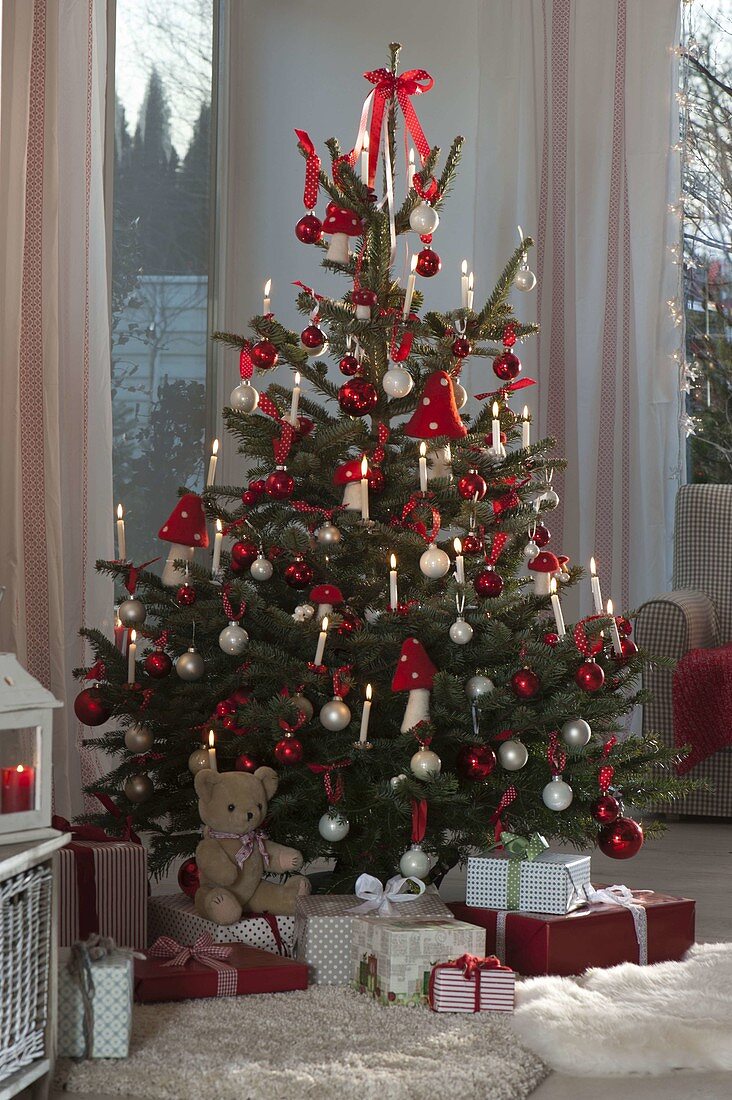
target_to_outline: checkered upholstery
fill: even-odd
[[[636,625],[636,641],[652,654],[678,660],[691,649],[713,647],[732,640],[732,485],[689,485],[681,487],[677,495],[675,523],[673,591],[654,598],[640,608]],[[656,811],[732,818],[732,747],[712,755],[693,770],[692,776],[709,782],[713,790],[693,793],[682,801],[651,806]],[[652,693],[652,699],[644,708],[643,731],[653,735],[666,744],[674,746],[672,689],[673,670],[650,668],[644,676],[644,686]]]

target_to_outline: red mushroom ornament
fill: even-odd
[[[428,377],[418,405],[404,429],[405,434],[413,438],[426,439],[440,436],[452,439],[464,438],[467,434],[467,430],[460,417],[457,407],[451,378],[446,371],[435,371]]]
[[[536,595],[546,596],[550,594],[552,577],[560,570],[560,563],[556,555],[548,551],[541,551],[532,561],[528,562],[528,567],[534,574],[534,591]]]
[[[199,496],[193,493],[186,493],[179,500],[171,514],[157,533],[159,538],[172,544],[163,570],[162,581],[165,586],[179,586],[185,579],[185,572],[173,564],[177,560],[192,561],[196,548],[208,548],[209,542],[202,502]]]
[[[429,721],[430,717],[429,704],[430,694],[437,669],[419,641],[414,636],[405,640],[402,646],[399,661],[392,682],[392,691],[398,692],[409,691],[408,700],[401,726],[401,731],[406,732],[422,721]]]
[[[363,232],[363,225],[360,218],[353,211],[339,207],[332,203],[327,206],[326,216],[323,226],[323,233],[331,236],[331,242],[325,258],[333,262],[347,264],[349,259],[348,238],[358,236]]]
[[[311,591],[310,596],[310,602],[317,605],[315,617],[317,622],[321,622],[324,616],[329,616],[334,608],[343,604],[344,600],[341,590],[335,585],[327,583],[323,583],[315,586]]]
[[[352,296],[352,300],[355,307],[356,318],[360,320],[370,320],[372,308],[377,304],[378,297],[375,291],[365,288],[354,289]]]
[[[333,485],[345,487],[342,502],[342,509],[361,512],[360,482],[362,475],[361,471],[362,463],[362,458],[348,460],[336,469],[333,479]]]

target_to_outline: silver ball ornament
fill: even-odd
[[[231,408],[240,413],[245,414],[251,414],[257,409],[259,401],[259,394],[255,387],[246,382],[242,382],[231,391],[229,402]]]
[[[420,202],[411,212],[409,218],[410,228],[415,232],[421,235],[433,234],[439,224],[439,216],[435,209],[424,202]]]
[[[439,579],[446,575],[450,568],[450,558],[446,552],[431,544],[422,554],[419,561],[419,566],[422,573],[427,577],[431,579]]]
[[[573,798],[573,793],[572,789],[561,777],[557,775],[543,788],[542,795],[542,799],[546,807],[555,811],[562,811],[568,808],[572,802]]]
[[[218,641],[220,649],[225,653],[234,656],[240,655],[245,651],[249,638],[247,631],[245,630],[235,622],[231,622],[220,632]]]
[[[543,495],[542,500],[544,504],[553,509],[557,507],[560,499],[555,490],[549,488]]]
[[[498,751],[498,758],[501,765],[506,771],[517,771],[524,767],[528,760],[528,752],[525,746],[522,742],[514,740],[508,740],[500,744]]]
[[[190,755],[188,761],[188,768],[193,775],[210,766],[209,759],[209,753],[206,748],[202,747],[194,750]]]
[[[540,552],[539,546],[531,539],[524,548],[523,555],[525,561],[530,562],[534,561]]]
[[[253,579],[260,582],[270,580],[274,571],[272,563],[261,554],[255,560],[250,567],[250,573]]]
[[[493,691],[495,686],[490,678],[484,675],[476,674],[468,680],[465,686],[465,690],[467,697],[472,701],[476,701],[485,697]]]
[[[441,768],[441,760],[435,752],[429,749],[419,749],[412,757],[410,761],[410,768],[415,777],[422,779],[428,779],[439,775]]]
[[[132,725],[125,731],[124,740],[125,747],[131,752],[138,754],[144,753],[150,750],[154,741],[154,737],[151,731],[146,727],[138,725]]]
[[[392,790],[396,790],[400,785],[407,777],[403,773],[398,775],[391,777],[389,782]]]
[[[141,600],[135,597],[123,600],[118,607],[117,615],[122,625],[126,627],[140,627],[145,621],[147,612],[145,606]]]
[[[422,879],[429,873],[431,862],[429,857],[418,844],[413,844],[401,857],[399,865],[399,870],[404,877],[412,877]]]
[[[332,842],[337,842],[344,839],[348,835],[350,828],[350,824],[346,817],[339,814],[333,816],[328,813],[324,813],[320,819],[318,825],[318,829],[321,836],[326,840]]]
[[[382,381],[383,388],[387,395],[396,399],[406,397],[413,390],[414,382],[412,376],[408,371],[400,367],[393,366],[388,369],[384,375]]]
[[[309,699],[300,693],[297,693],[290,698],[290,701],[295,708],[301,713],[305,715],[307,722],[312,719],[314,711],[313,705]]]
[[[341,542],[341,532],[333,523],[327,522],[316,530],[316,538],[319,543],[323,545],[333,545]]]
[[[537,282],[535,274],[527,267],[519,270],[516,275],[514,282],[517,289],[527,292],[533,290]]]
[[[458,381],[453,382],[454,395],[457,409],[460,410],[467,404],[468,398],[467,390]]]
[[[584,747],[589,741],[591,737],[591,727],[583,718],[575,718],[567,721],[562,725],[561,732],[562,739],[569,747],[578,749]]]
[[[175,669],[177,674],[182,680],[190,682],[199,680],[203,677],[205,670],[205,666],[202,656],[191,646],[187,651],[179,655],[175,662]]]
[[[142,803],[148,800],[152,796],[154,788],[152,782],[146,774],[137,774],[128,778],[124,786],[124,794],[128,801],[135,803]]]
[[[351,718],[351,712],[349,708],[342,699],[335,697],[322,707],[319,713],[319,719],[321,723],[327,730],[335,732],[345,729],[350,724]]]
[[[468,644],[471,640],[474,632],[472,626],[462,619],[458,619],[449,627],[449,637],[455,644],[462,645]]]

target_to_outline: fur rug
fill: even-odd
[[[666,1073],[673,1070],[732,1070],[732,944],[720,943],[693,946],[683,962],[672,962],[643,967],[627,963],[610,969],[591,969],[579,979],[548,977],[528,980],[517,987],[517,1010],[512,1023],[522,1042],[554,1069],[568,1075],[593,1076]]]
[[[373,1100],[415,1100],[427,1096],[458,1097],[462,1100],[524,1100],[547,1075],[546,1066],[517,1042],[508,1016],[439,1014],[420,1009],[382,1007],[358,993],[330,987],[315,987],[303,992],[135,1006],[130,1059],[59,1064],[56,1086],[74,1093],[92,1093],[158,1100]]]

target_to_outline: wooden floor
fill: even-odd
[[[647,843],[636,858],[626,863],[608,859],[600,854],[593,854],[592,871],[594,881],[624,884],[632,888],[651,888],[660,892],[695,898],[697,902],[697,939],[701,942],[732,940],[732,917],[730,913],[730,857],[732,853],[732,823],[682,822],[670,825],[663,839]],[[732,1074],[677,1074],[643,1078],[633,1077],[605,1079],[584,1077],[576,1078],[553,1074],[532,1094],[532,1100],[615,1100],[622,1096],[623,1100],[725,1100],[732,1096]],[[443,883],[442,893],[446,900],[458,900],[464,897],[464,873],[455,870]],[[86,1100],[126,1100],[119,1097],[112,1098],[86,1094]],[[69,1093],[52,1094],[51,1100],[63,1100]]]

